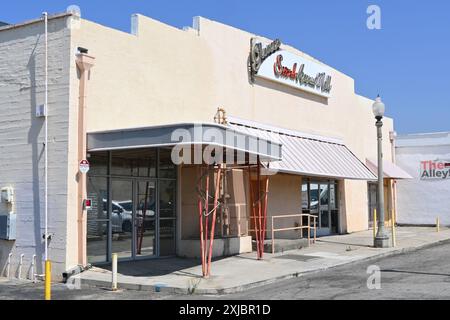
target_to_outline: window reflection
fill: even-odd
[[[107,189],[107,178],[101,177],[88,177],[87,182],[87,198],[91,200],[91,206],[87,211],[87,253],[88,261],[91,263],[106,261],[107,253],[107,246],[109,227],[107,202],[108,196]]]
[[[162,178],[176,178],[176,167],[173,163],[171,159],[171,149],[160,149],[159,162],[159,177]]]
[[[90,164],[90,169],[89,174],[92,175],[107,175],[108,173],[109,153],[107,152],[96,152],[92,153],[87,153],[87,158]]]
[[[309,209],[309,187],[309,183],[305,182],[302,185],[301,197],[302,201],[302,209],[304,212]]]
[[[315,183],[311,183],[310,186],[310,201],[309,205],[311,210],[318,210],[319,202],[319,185]]]
[[[117,253],[119,258],[128,258],[132,256],[132,245],[133,223],[133,189],[132,180],[112,180],[112,192],[111,196],[112,200],[112,211],[111,215],[112,231],[112,252]]]
[[[114,151],[112,153],[111,174],[118,176],[128,176],[151,177],[156,177],[156,173],[157,151],[154,149],[145,149],[141,150],[136,150]]]
[[[168,256],[176,254],[175,250],[175,238],[176,240],[175,229],[176,231],[175,224],[176,220],[172,219],[161,219],[160,222],[160,256]]]
[[[160,217],[175,217],[175,190],[176,184],[175,186],[175,181],[171,180],[160,180]]]

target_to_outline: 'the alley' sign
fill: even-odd
[[[430,161],[421,161],[420,166],[420,180],[445,179],[450,179],[450,161],[434,161],[428,160]]]

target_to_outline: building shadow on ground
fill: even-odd
[[[162,258],[136,261],[118,262],[118,273],[128,276],[143,277],[150,277],[166,275],[173,273],[186,276],[201,277],[200,274],[190,272],[185,270],[194,267],[201,266],[201,259],[175,257],[171,257],[169,258]],[[111,271],[111,265],[98,266],[103,269]],[[214,262],[224,259],[222,258],[213,259]]]

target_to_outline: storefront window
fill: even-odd
[[[176,237],[175,232],[176,228],[175,227],[176,220],[172,219],[162,219],[160,222],[160,230],[159,234],[160,238],[160,256],[166,256],[175,255],[176,251],[175,250],[175,241]]]
[[[140,177],[152,177],[152,178],[156,177],[157,152],[157,150],[155,149],[149,149],[151,150],[146,150],[137,155],[136,155],[138,160],[137,163],[138,168],[137,169],[139,178]]]
[[[92,202],[92,206],[88,211],[88,233],[87,237],[88,255],[88,262],[93,263],[109,262],[111,253],[117,253],[120,258],[130,260],[147,256],[161,256],[174,255],[176,246],[176,205],[177,167],[171,162],[171,149],[164,149],[153,148],[149,149],[121,150],[108,152],[92,152],[89,158],[91,169],[88,174],[88,197]]]
[[[175,203],[175,194],[176,188],[175,181],[171,180],[160,180],[160,217],[175,217],[176,212]]]
[[[159,162],[159,177],[162,178],[167,178],[171,179],[176,178],[176,167],[173,163],[171,157],[171,149],[160,149]]]
[[[136,150],[116,151],[112,152],[111,174],[114,176],[128,176],[151,177],[156,177],[156,172],[157,154],[156,149],[146,149],[142,150]]]
[[[329,209],[329,184],[327,183],[323,183],[321,184],[320,185],[320,224],[322,228],[329,228],[330,224]]]
[[[92,177],[88,176],[87,185],[87,196],[91,201],[91,206],[87,211],[87,254],[89,262],[93,263],[106,261],[107,253],[107,247],[109,230],[108,207],[108,185],[107,183],[108,179],[104,177]]]
[[[311,183],[310,186],[310,201],[309,205],[310,209],[316,213],[318,213],[317,212],[319,205],[319,184],[315,183]]]
[[[109,153],[107,152],[96,152],[92,153],[87,154],[88,161],[90,162],[90,169],[89,174],[92,175],[107,175],[108,173]]]
[[[111,175],[118,176],[137,176],[137,159],[132,156],[128,151],[113,151],[112,154],[111,171]]]
[[[309,213],[309,184],[308,182],[304,182],[302,185],[301,197],[302,203],[302,209],[303,213]]]

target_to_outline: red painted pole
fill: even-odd
[[[205,191],[206,197],[204,207],[204,211],[206,215],[205,222],[205,231],[204,242],[205,242],[204,246],[205,264],[208,259],[207,246],[208,240],[209,220],[209,178],[210,180],[209,173],[209,166],[206,166],[206,193]],[[205,267],[206,276],[207,274],[207,267]]]
[[[267,177],[266,179],[264,200],[263,217],[263,244],[264,242],[266,233],[267,225],[267,212],[268,198],[269,182],[269,178]],[[264,254],[264,251],[263,252]]]
[[[261,259],[263,255],[263,248],[264,244],[262,240],[262,228],[262,212],[261,207],[262,203],[261,194],[261,181],[260,162],[259,157],[258,155],[257,162],[257,194],[258,198],[257,200],[258,206],[258,210],[259,230],[260,235],[259,233],[260,248],[259,252],[258,259]]]
[[[198,197],[198,207],[199,213],[200,233],[200,243],[201,253],[202,269],[202,273],[204,277],[205,275],[206,269],[206,265],[204,245],[203,223],[203,207],[201,195],[199,192]],[[200,170],[200,176],[198,184],[198,190],[201,191],[201,189],[203,178],[203,168],[201,167],[197,170],[197,174]]]
[[[218,202],[220,188],[221,172],[221,165],[217,171],[217,175],[215,188],[214,203],[212,222],[210,238],[210,243],[208,261],[208,265],[207,276],[211,275],[210,274],[211,268],[211,264],[213,248],[214,236],[216,217]]]
[[[251,168],[249,165],[249,180],[250,196],[250,200],[252,212],[252,214],[254,222],[254,228],[255,238],[257,251],[257,255],[259,258],[259,249],[260,251],[259,242],[259,233],[258,229],[257,222],[256,212],[254,204],[254,194],[252,185],[251,174]]]

